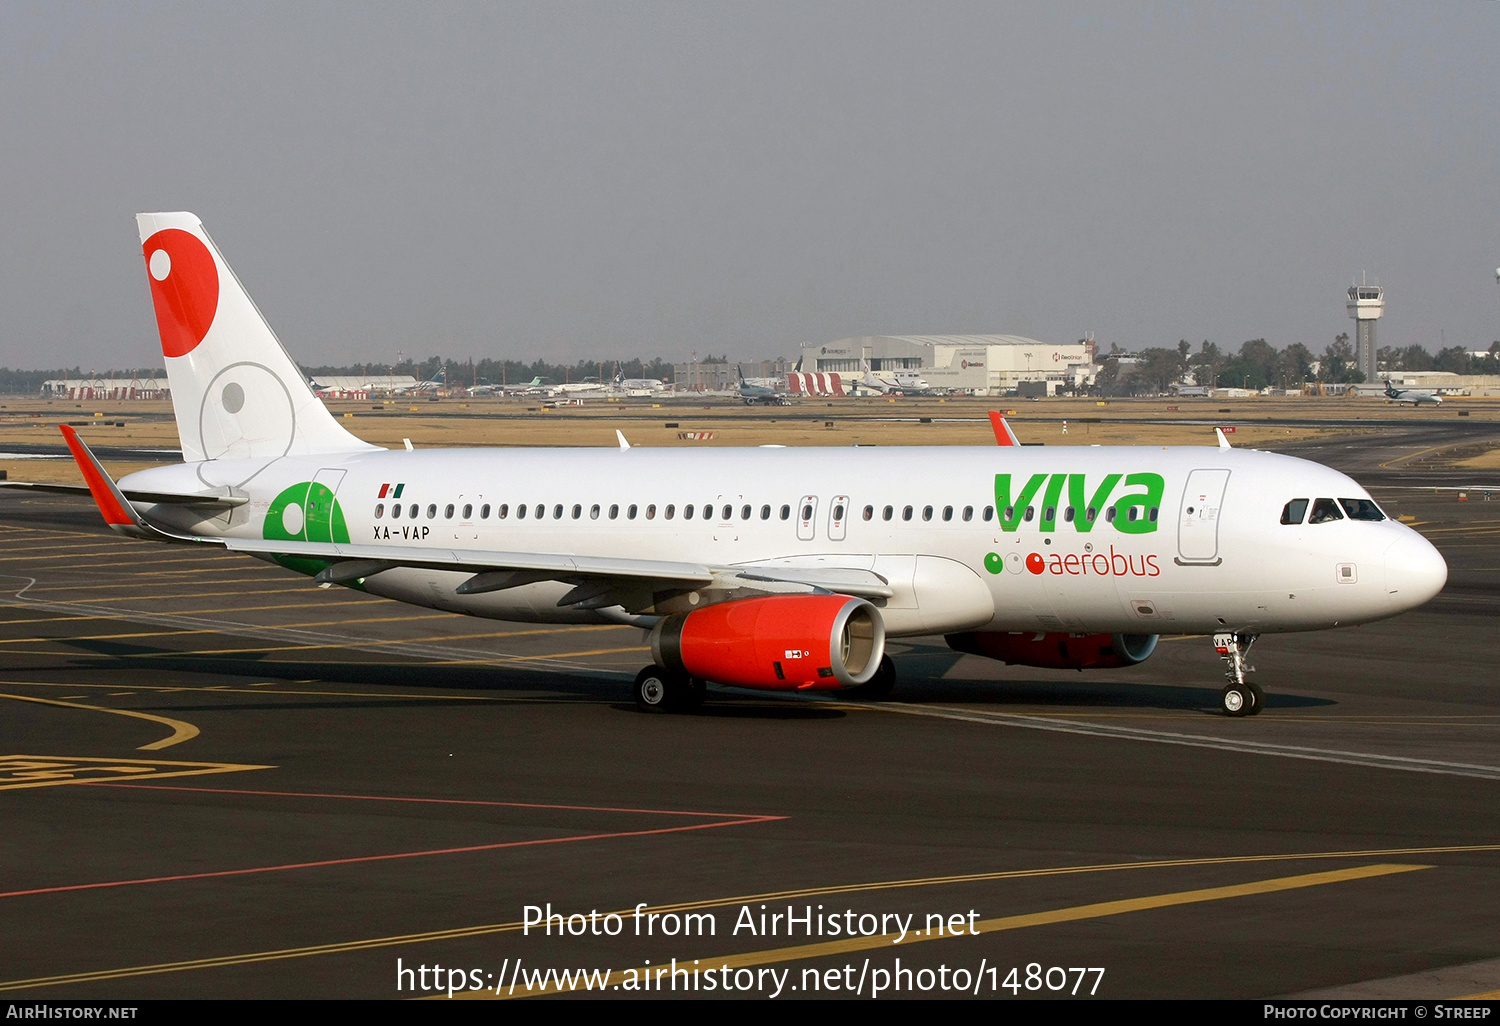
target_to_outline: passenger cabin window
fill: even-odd
[[[1056,508],[1052,506],[1048,506],[1044,508],[1043,517],[1044,522],[1052,523],[1055,520]]]
[[[1097,508],[1091,506],[1086,509],[1085,514],[1086,520],[1091,523],[1095,521],[1098,513]]]
[[[811,521],[813,514],[813,506],[810,504],[805,504],[802,508],[801,517],[802,521]]]
[[[1281,508],[1281,523],[1286,524],[1301,524],[1303,517],[1307,516],[1307,499],[1294,499]]]
[[[656,513],[656,508],[655,504],[647,504],[645,515],[647,520],[651,520],[655,519]]]
[[[751,505],[744,505],[741,510],[741,520],[751,520],[753,511]]]
[[[942,519],[945,521],[951,521],[952,519],[954,510],[952,506],[945,506],[942,513]]]
[[[726,522],[732,520],[733,511],[733,507],[727,504],[721,508],[721,520]]]
[[[933,514],[933,507],[929,505],[924,507],[922,513],[922,519],[925,521],[931,521]]]
[[[519,504],[516,508],[516,515],[518,519],[524,519],[527,514],[527,506],[524,504]]]
[[[1375,503],[1371,499],[1348,498],[1340,498],[1339,502],[1349,519],[1365,521],[1379,521],[1384,520],[1385,516]]]
[[[668,520],[673,519],[675,512],[675,506],[669,503],[664,510],[664,518]]]
[[[383,517],[385,507],[383,503],[376,505],[375,512],[375,517],[378,519]]]
[[[1148,520],[1154,523],[1158,521],[1159,515],[1159,507],[1150,507]]]
[[[1064,513],[1064,521],[1070,523],[1074,522],[1075,518],[1075,509],[1070,506],[1065,508]]]
[[[1007,506],[1004,510],[1003,519],[1007,521],[1013,521],[1015,517],[1015,510],[1013,506]]]
[[[1024,520],[1029,523],[1033,520],[1035,513],[1035,507],[1029,506],[1025,509]]]
[[[466,504],[463,508],[462,515],[462,519],[466,521],[472,519],[473,508],[472,504]]]
[[[501,504],[497,510],[497,517],[500,519],[506,519],[509,511],[508,504]]]
[[[428,519],[434,519],[437,514],[437,508],[436,504],[430,504],[427,508],[426,515]]]
[[[909,505],[903,508],[902,515],[903,521],[909,521],[912,519],[913,511],[913,507]]]
[[[968,522],[972,520],[974,511],[973,506],[965,506],[963,510],[962,517],[963,521]]]
[[[770,505],[766,504],[761,507],[760,515],[760,519],[764,521],[769,520],[772,514],[772,509]]]
[[[444,519],[453,519],[455,508],[453,504],[446,504],[444,512]]]
[[[593,504],[590,509],[590,518],[595,520],[599,518],[601,509],[599,504]],[[575,519],[577,516],[577,511],[580,507],[575,507]]]
[[[392,519],[399,519],[402,514],[402,507],[398,504],[393,504],[391,508],[391,515]]]
[[[883,508],[882,515],[883,520],[889,521],[893,518],[894,512],[894,507],[887,505]]]
[[[845,509],[842,503],[840,503],[835,505],[832,519],[836,522],[840,522],[844,520],[845,513]]]
[[[480,519],[488,519],[490,514],[491,508],[489,504],[485,504],[481,506],[480,513]]]
[[[685,520],[692,520],[694,513],[694,506],[691,504],[683,506],[682,515]]]
[[[786,522],[790,517],[791,509],[788,504],[782,504],[779,515],[781,520]]]
[[[1330,498],[1318,498],[1313,503],[1311,515],[1308,520],[1309,524],[1319,524],[1343,519],[1343,515],[1340,511],[1338,505]]]
[[[984,522],[989,522],[993,518],[994,512],[994,508],[990,506],[985,506],[983,510],[982,518]]]
[[[619,508],[618,504],[611,504],[609,511],[609,519],[613,520],[618,518],[619,512]]]
[[[553,511],[553,519],[562,519],[564,514],[564,508],[562,504],[555,504]]]

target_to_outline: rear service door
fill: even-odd
[[[346,473],[343,469],[320,469],[309,486],[304,508],[306,538],[310,541],[348,543],[350,539],[345,519],[336,499],[336,493]]]
[[[1221,561],[1218,554],[1219,530],[1223,499],[1230,473],[1229,469],[1199,469],[1191,472],[1185,487],[1179,513],[1179,554],[1177,562],[1184,564],[1216,565]]]

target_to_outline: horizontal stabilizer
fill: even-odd
[[[229,509],[248,503],[249,497],[206,493],[172,493],[121,489],[120,493],[133,504],[168,504],[190,506],[196,508]],[[0,488],[10,488],[42,493],[77,495],[93,495],[90,486],[46,483],[16,482],[0,482]]]

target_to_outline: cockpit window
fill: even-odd
[[[1308,524],[1319,524],[1343,519],[1343,515],[1334,500],[1330,498],[1319,498],[1314,501],[1311,514],[1308,520]]]
[[[1309,500],[1304,498],[1290,500],[1284,508],[1279,522],[1284,525],[1298,525],[1302,523],[1307,511]]]
[[[1373,500],[1358,498],[1340,498],[1339,502],[1350,520],[1373,521],[1385,520],[1385,516]]]

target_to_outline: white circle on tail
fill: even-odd
[[[158,281],[164,281],[171,272],[171,260],[169,254],[163,249],[158,249],[151,256],[149,262],[149,269],[153,278]]]
[[[304,524],[304,513],[301,505],[290,504],[284,508],[282,516],[282,526],[288,534],[296,536],[301,534]]]

